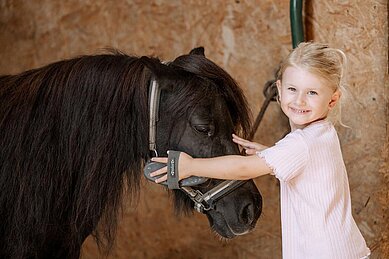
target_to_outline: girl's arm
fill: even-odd
[[[263,159],[255,155],[251,156],[230,155],[211,158],[194,158],[183,152],[180,154],[178,167],[179,175],[179,180],[192,176],[196,176],[221,179],[240,180],[244,180],[254,178],[263,175],[271,173],[271,169],[267,165]],[[167,180],[167,167],[164,167],[150,174],[151,177],[162,175],[162,176],[155,181],[159,183]],[[152,160],[157,162],[167,163],[167,158],[153,158]]]

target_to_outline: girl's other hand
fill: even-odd
[[[190,177],[191,175],[189,168],[190,170],[190,163],[193,159],[192,157],[184,152],[181,152],[179,157],[178,164],[178,172],[179,180]],[[167,179],[167,166],[152,172],[150,176],[154,177],[155,176],[162,176],[155,180],[156,183],[160,183],[166,181]],[[169,158],[165,157],[155,157],[151,159],[151,160],[155,162],[158,162],[167,164]]]
[[[261,151],[269,147],[260,144],[258,143],[249,141],[245,139],[241,138],[234,134],[232,134],[233,139],[233,142],[239,145],[243,148],[245,149],[246,154],[250,155],[254,155],[257,151]]]

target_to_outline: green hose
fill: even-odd
[[[299,43],[304,41],[304,32],[302,20],[302,0],[291,0],[290,3],[290,18],[292,37],[292,45],[294,49]]]

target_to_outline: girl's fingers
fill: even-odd
[[[243,139],[238,136],[234,134],[232,134],[233,138],[239,139]]]
[[[233,139],[233,143],[234,141],[235,143],[240,145],[244,148],[251,148],[250,142],[246,142],[235,139]]]
[[[245,149],[247,154],[254,154],[257,152],[255,151],[260,151],[265,149],[268,148],[267,146],[254,142],[249,141],[241,138],[234,134],[232,134],[233,138],[233,142],[239,145]]]
[[[232,134],[233,138],[233,140],[234,140],[245,143],[251,143],[251,142],[245,139],[241,138],[238,136],[234,134]]]
[[[167,172],[167,166],[164,167],[159,169],[151,173],[150,174],[151,178],[152,177],[160,175],[168,173]]]
[[[151,158],[151,161],[163,163],[167,163],[168,162],[168,158],[166,157],[155,157]]]
[[[245,150],[246,154],[251,155],[252,155],[256,154],[256,150],[252,149],[247,149]]]
[[[167,181],[167,174],[165,174],[165,175],[161,177],[156,179],[155,182],[156,183],[160,183],[166,181]]]
[[[233,138],[233,140],[235,140],[243,142],[247,142],[248,141],[244,139],[239,137],[240,136],[238,136],[234,134],[232,134]]]
[[[233,138],[233,140],[232,138],[233,142],[238,143],[245,143],[245,141],[241,139]]]

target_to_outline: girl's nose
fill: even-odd
[[[305,95],[302,93],[301,93],[297,95],[295,101],[296,104],[301,106],[306,104]]]

